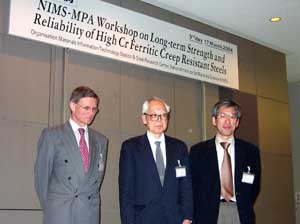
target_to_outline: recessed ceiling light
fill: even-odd
[[[280,22],[281,21],[281,17],[273,17],[268,20],[271,22]]]

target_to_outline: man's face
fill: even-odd
[[[78,103],[76,103],[70,102],[69,107],[70,105],[71,113],[72,111],[71,117],[78,125],[82,127],[86,125],[89,125],[93,120],[98,110],[97,100],[95,98],[91,97],[84,97],[79,100]]]
[[[149,104],[148,110],[146,115],[142,115],[142,119],[148,130],[150,132],[156,136],[156,137],[160,137],[163,132],[167,129],[168,123],[168,114],[165,106],[161,101],[157,100],[152,100]]]
[[[233,136],[234,134],[235,129],[237,128],[239,123],[239,118],[238,120],[236,112],[234,108],[235,107],[228,107],[222,106],[221,108],[220,106],[219,112],[216,118],[214,116],[212,119],[212,123],[217,129],[217,135],[222,138],[228,138]]]

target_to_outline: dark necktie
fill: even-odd
[[[156,146],[156,164],[160,179],[162,186],[163,186],[164,181],[164,177],[165,169],[164,162],[161,149],[160,144],[161,142],[159,141],[157,141],[155,142]]]
[[[80,138],[79,145],[81,157],[82,157],[83,165],[85,173],[89,172],[88,171],[89,163],[89,156],[87,144],[85,138],[85,134],[84,136],[85,129],[81,128],[78,129],[78,130],[80,134]]]
[[[233,196],[233,183],[232,172],[230,154],[229,156],[228,149],[231,143],[226,142],[222,142],[220,143],[224,150],[224,155],[221,168],[221,194],[224,198],[226,201],[230,201],[230,200]]]

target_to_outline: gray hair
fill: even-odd
[[[168,114],[170,111],[170,107],[165,101],[158,97],[155,97],[155,96],[145,101],[142,106],[142,114],[148,113],[147,112],[149,108],[149,103],[152,101],[159,101],[163,103],[167,111]]]
[[[212,117],[217,117],[219,112],[219,109],[224,106],[226,108],[233,107],[236,113],[237,120],[238,119],[240,119],[242,114],[241,111],[240,105],[232,100],[228,99],[224,99],[219,101],[213,106],[212,111]]]

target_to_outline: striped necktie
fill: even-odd
[[[85,173],[89,172],[88,171],[89,163],[89,154],[87,144],[85,138],[85,134],[84,136],[85,129],[81,128],[78,129],[78,130],[80,134],[80,138],[79,145],[81,157],[82,157],[83,165]]]

